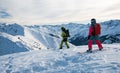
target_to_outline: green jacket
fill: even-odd
[[[61,35],[64,39],[66,36],[66,34],[63,30]]]

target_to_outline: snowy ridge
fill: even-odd
[[[15,23],[16,24],[9,24],[1,23],[0,28],[0,43],[1,41],[0,48],[0,55],[4,55],[9,54],[21,52],[33,50],[37,50],[44,49],[47,48],[39,42],[33,38],[31,37],[30,33],[26,30],[24,26],[21,26]],[[27,35],[29,36],[26,36]]]
[[[19,51],[13,50],[12,50],[13,48],[21,47],[22,47],[22,48],[21,50],[20,48],[17,49],[22,51],[19,52],[21,52],[28,51],[34,50],[49,49],[59,49],[59,44],[61,40],[60,35],[53,31],[46,28],[47,27],[41,26],[22,26],[18,24],[14,23],[16,24],[9,24],[1,23],[0,28],[1,33],[0,36],[1,34],[1,40],[0,41],[3,43],[1,44],[5,44],[7,45],[0,45],[1,54],[0,55],[4,55],[13,53],[17,53]],[[4,40],[5,38],[6,40],[11,40],[9,41],[13,43],[11,44],[10,42],[9,45],[7,44],[5,43],[8,42]],[[13,45],[16,45],[16,47],[15,46],[13,47]],[[69,45],[73,46],[72,44]],[[10,47],[11,45],[12,47]],[[25,49],[23,50],[22,50],[22,49]],[[7,53],[6,51],[7,49]],[[4,39],[3,39],[2,38],[4,38]]]
[[[112,20],[108,21],[100,23],[102,28],[101,31],[100,39],[102,43],[108,44],[115,43],[120,43],[120,28],[119,30],[120,24],[120,20]],[[71,27],[69,26],[73,26],[69,24],[67,25],[70,27],[66,27],[71,30],[70,33],[73,34],[75,34],[71,36],[70,41],[72,44],[77,45],[87,45],[87,44],[88,40],[87,42],[88,31],[90,24],[86,25],[79,25],[81,24],[77,25],[75,26],[77,27]]]
[[[24,33],[24,27],[20,25],[15,23],[13,24],[1,23],[0,24],[0,32],[8,33],[9,34],[14,36],[18,35],[22,35],[23,37]]]
[[[84,52],[86,50],[87,46],[80,46],[75,48],[59,50],[46,50],[34,51],[21,53],[9,55],[3,56],[0,57],[0,71],[3,73],[120,73],[120,58],[119,60],[120,52],[120,45],[118,44],[113,44],[109,45],[104,45],[104,49],[105,50],[101,51],[94,52],[90,54],[85,53],[81,54],[77,52]],[[98,46],[94,45],[94,49],[97,49],[97,47]]]
[[[43,26],[49,30],[56,32],[60,35],[61,31],[60,27],[61,28],[63,26],[68,29],[69,29],[71,36],[69,39],[70,43],[71,43],[78,46],[81,45],[87,45],[87,41],[88,43],[87,39],[88,35],[88,31],[90,24],[85,25],[78,23],[65,23],[67,24],[57,25],[58,24],[54,25],[45,25]],[[102,22],[100,23],[102,28],[101,31],[101,33],[100,38],[102,43],[107,44],[116,43],[120,43],[120,28],[119,30],[120,24],[120,20],[110,20],[108,21]]]
[[[13,36],[6,33],[1,33],[0,31],[0,43],[1,41],[0,46],[0,56],[3,55],[15,53],[19,52],[23,52],[28,51],[28,48],[20,42],[16,40],[19,40],[15,37],[13,37]]]
[[[47,48],[58,48],[59,46],[60,39],[59,36],[56,35],[56,34],[52,34],[52,32],[50,30],[46,29],[47,28],[41,27],[40,25],[39,27],[35,27],[33,26],[33,27],[26,27],[26,28],[29,32],[31,34],[31,37],[33,37],[34,39],[38,40],[40,43],[47,47]],[[25,36],[27,37],[27,34]],[[56,35],[56,36],[55,36]],[[54,44],[53,44],[54,43]]]

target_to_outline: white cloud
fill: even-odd
[[[117,4],[115,3],[120,3],[120,1],[118,0],[0,0],[0,8],[6,9],[7,13],[8,13],[13,17],[6,19],[0,19],[0,21],[11,22],[15,22],[25,24],[33,24],[48,23],[63,22],[80,21],[82,22],[80,23],[85,23],[89,21],[90,19],[94,17],[100,19],[105,15],[110,14],[109,12],[105,14],[101,12],[108,8],[110,8],[110,10],[112,10],[111,6]],[[110,17],[116,18],[114,17],[118,18],[119,17],[113,16]],[[116,14],[118,10],[116,8],[116,10]],[[119,8],[119,4],[118,6],[117,8]]]

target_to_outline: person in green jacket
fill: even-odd
[[[62,39],[60,46],[60,48],[61,50],[64,42],[67,47],[68,49],[69,47],[69,46],[67,42],[68,36],[67,38],[66,29],[63,27],[61,27],[62,33],[61,35]]]

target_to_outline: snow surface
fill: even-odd
[[[120,73],[120,44],[112,44],[110,45],[104,45],[104,47],[103,51],[98,51],[91,53],[83,53],[86,49],[87,51],[87,46],[79,46],[74,48],[58,50],[51,50],[49,49],[37,51],[26,52],[20,53],[11,54],[11,55],[0,56],[0,72],[3,73]],[[94,45],[94,49],[97,49],[97,47],[98,46]]]

